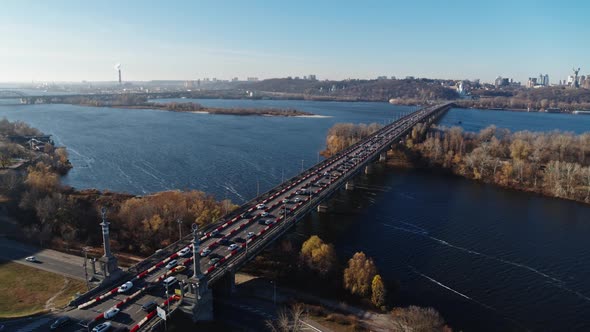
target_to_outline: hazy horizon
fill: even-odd
[[[206,77],[222,79],[257,77],[261,79],[315,74],[318,79],[373,79],[380,76],[403,78],[407,76],[447,79],[480,79],[488,83],[500,75],[522,82],[541,73],[549,74],[552,84],[571,75],[573,66],[582,68],[580,74],[590,74],[590,46],[583,38],[590,32],[589,3],[581,1],[558,3],[550,1],[498,1],[486,3],[455,1],[451,4],[423,0],[414,2],[378,1],[360,3],[325,2],[267,3],[260,1],[215,3],[184,1],[168,3],[129,1],[122,3],[111,1],[90,4],[71,1],[3,3],[0,13],[0,82],[16,83],[47,82],[115,81],[118,77],[113,65],[122,63],[123,81],[194,80]]]

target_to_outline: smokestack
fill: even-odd
[[[118,72],[118,80],[119,84],[122,84],[121,75],[121,65],[116,63],[115,68]]]

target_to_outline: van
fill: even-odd
[[[166,278],[163,282],[163,286],[166,288],[171,286],[177,283],[178,281],[176,277],[171,276],[171,277]]]

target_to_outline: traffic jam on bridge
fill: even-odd
[[[308,213],[319,203],[314,197],[324,199],[345,181],[360,171],[361,168],[405,135],[413,126],[441,109],[441,107],[430,107],[412,113],[381,129],[371,136],[342,151],[336,155],[319,163],[310,169],[241,207],[231,219],[218,222],[218,226],[209,228],[200,238],[199,258],[201,271],[210,284],[222,277],[227,267],[236,264],[240,260],[247,259],[249,248],[252,255],[257,254],[252,249],[257,246],[263,248],[275,239],[269,235],[277,229],[292,226],[301,216],[301,212]],[[193,272],[193,244],[188,244],[180,249],[116,287],[81,304],[77,308],[65,314],[95,332],[103,332],[113,328],[134,331],[140,330],[148,322],[156,317],[156,305],[164,308],[179,302],[181,296],[169,294],[169,286],[178,284],[175,275],[181,273],[191,276]],[[187,237],[183,241],[187,244],[191,239]]]

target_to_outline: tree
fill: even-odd
[[[348,261],[348,265],[344,272],[344,287],[354,295],[365,296],[369,295],[371,288],[371,283],[374,277],[377,273],[376,267],[372,259],[367,257],[363,252],[358,252]]]
[[[295,303],[297,304],[292,305],[290,309],[282,308],[278,313],[278,318],[274,321],[269,320],[265,322],[267,326],[272,332],[296,332],[303,331],[304,327],[305,327],[302,322],[305,318],[305,309],[303,305],[299,303]]]
[[[324,276],[331,272],[336,263],[336,254],[333,245],[324,243],[317,235],[313,235],[302,244],[300,255],[302,262],[309,268],[318,272]]]
[[[386,295],[386,290],[381,277],[378,273],[377,275],[374,276],[371,284],[371,288],[372,292],[371,299],[372,303],[377,307],[381,307],[385,305]]]
[[[400,332],[423,332],[450,331],[446,325],[444,320],[436,310],[432,308],[423,308],[415,306],[411,306],[407,308],[397,308],[392,311],[391,316],[391,331]]]

